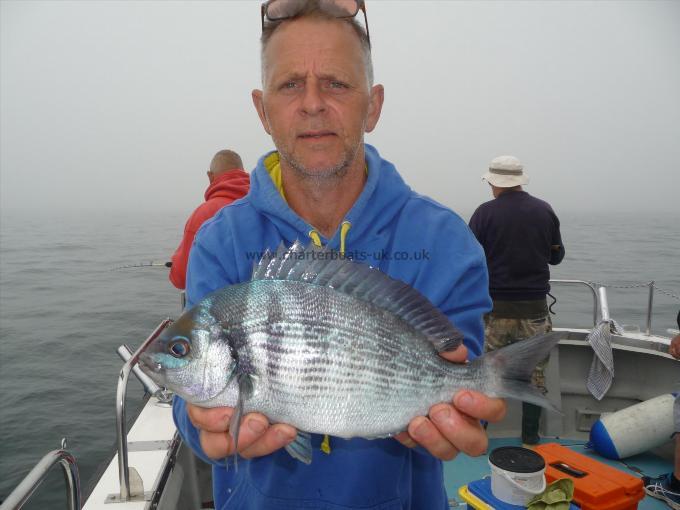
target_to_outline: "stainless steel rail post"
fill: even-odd
[[[607,297],[606,288],[602,286],[597,288],[599,296],[600,302],[601,316],[602,321],[610,321],[610,316]]]
[[[651,335],[652,313],[653,300],[654,290],[654,282],[653,280],[648,283],[649,290],[648,301],[647,316],[646,335],[649,336]]]
[[[168,318],[160,323],[153,332],[132,355],[121,370],[117,387],[116,414],[118,459],[120,486],[120,497],[121,501],[128,501],[130,497],[130,485],[128,459],[128,453],[125,408],[125,401],[127,384],[132,367],[137,364],[140,356],[158,336],[172,321]]]
[[[24,478],[16,488],[9,495],[0,506],[0,510],[17,510],[23,507],[30,497],[43,481],[50,469],[57,463],[61,465],[68,490],[67,499],[69,510],[81,510],[80,480],[75,457],[66,450],[66,439],[62,439],[61,448],[52,451],[45,455]]]

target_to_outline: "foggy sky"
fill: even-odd
[[[492,196],[480,177],[493,157],[507,153],[520,157],[531,180],[526,190],[549,201],[557,211],[662,211],[680,215],[678,196],[680,145],[680,2],[419,2],[367,0],[367,13],[372,41],[376,82],[385,85],[385,104],[379,125],[365,139],[395,164],[410,186],[464,214]],[[250,98],[251,89],[259,87],[259,1],[216,2],[128,2],[2,1],[0,9],[0,211],[22,210],[191,211],[202,199],[210,159],[217,150],[228,147],[240,153],[248,170],[273,146],[260,124]]]

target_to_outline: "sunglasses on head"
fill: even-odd
[[[265,23],[265,19],[269,21],[278,21],[288,19],[294,17],[301,12],[309,0],[269,0],[261,5],[261,16],[262,28],[264,31]],[[369,45],[370,47],[370,37],[368,27],[365,4],[364,0],[317,0],[321,10],[337,18],[354,18],[361,9],[364,15],[366,32]]]

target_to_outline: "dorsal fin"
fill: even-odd
[[[357,263],[326,247],[320,248],[311,244],[306,248],[298,240],[287,250],[281,242],[275,253],[267,250],[253,270],[252,280],[278,280],[295,281],[327,287],[364,301],[369,302],[394,314],[428,337],[439,352],[449,350],[458,346],[463,340],[463,335],[440,310],[433,306],[425,297],[412,287],[383,273],[379,270],[364,264]]]

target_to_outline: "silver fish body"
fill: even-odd
[[[325,287],[299,282],[261,280],[233,287],[224,298],[203,304],[211,313],[223,317],[243,317],[236,328],[238,362],[253,379],[253,392],[245,402],[244,411],[261,411],[273,421],[289,423],[302,430],[344,437],[375,437],[401,431],[413,416],[426,415],[431,404],[450,399],[457,387],[479,387],[479,378],[464,365],[455,365],[442,360],[427,337],[399,318],[380,308]],[[210,405],[236,406],[237,386],[234,380],[222,393],[211,399]]]
[[[368,267],[341,258],[327,263],[291,260],[291,253],[311,253],[297,244],[260,262],[250,282],[229,286],[208,296],[169,327],[143,357],[143,369],[154,379],[196,405],[239,407],[243,413],[259,411],[272,421],[288,423],[305,432],[322,433],[342,437],[384,437],[403,431],[415,416],[427,414],[431,405],[450,400],[457,389],[470,388],[495,396],[511,396],[550,407],[545,398],[527,384],[534,364],[545,357],[557,339],[553,337],[532,339],[486,355],[468,364],[452,364],[440,357],[437,351],[459,345],[463,335],[417,291]]]

